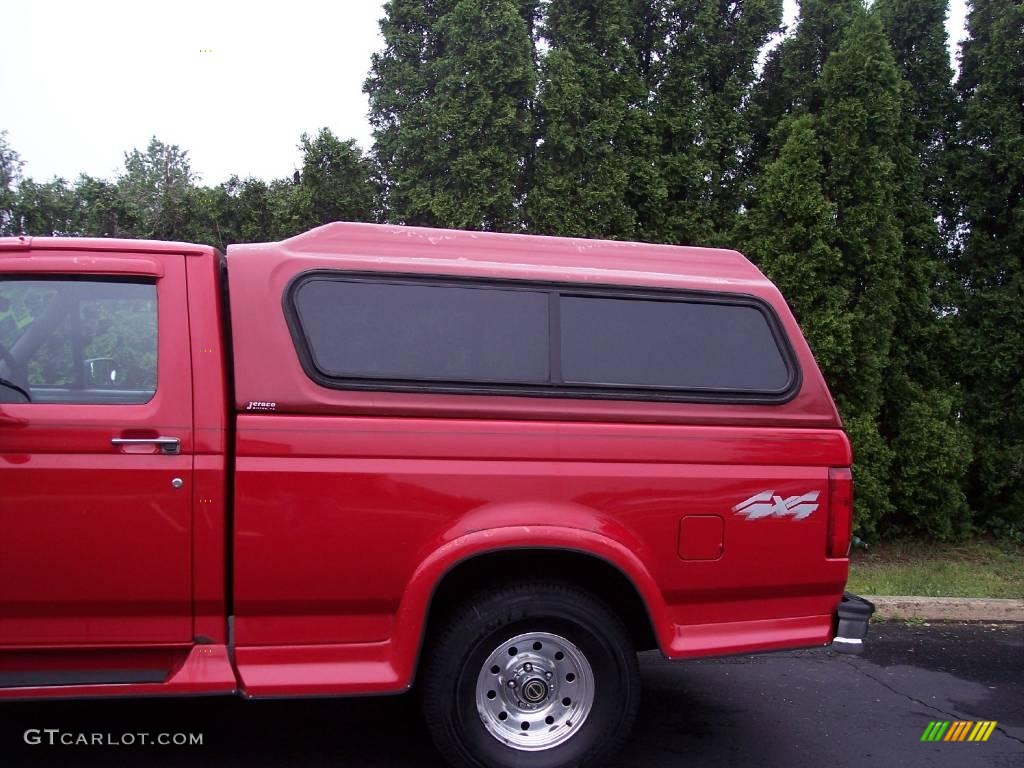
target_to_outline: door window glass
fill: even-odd
[[[0,402],[18,402],[135,404],[149,402],[157,389],[157,306],[156,287],[153,283],[120,280],[20,279],[2,278],[0,288]]]

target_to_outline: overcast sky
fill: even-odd
[[[361,89],[372,53],[382,47],[378,26],[382,0],[246,0],[180,0],[174,3],[115,0],[6,0],[3,12],[4,30],[0,47],[0,130],[8,129],[8,141],[26,163],[25,174],[41,180],[57,175],[72,179],[81,171],[100,177],[117,176],[126,150],[145,146],[151,135],[189,150],[192,165],[206,183],[217,184],[233,174],[266,178],[289,176],[298,164],[298,135],[326,126],[343,138],[353,137],[367,150],[370,145],[366,98]],[[962,37],[965,0],[954,0],[947,26],[954,41]],[[796,0],[785,0],[788,21],[795,15]]]

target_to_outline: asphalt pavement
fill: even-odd
[[[873,624],[865,654],[853,658],[824,649],[684,662],[667,662],[654,652],[641,655],[644,697],[636,730],[619,763],[622,768],[808,766],[829,767],[892,766],[1021,768],[1024,764],[1024,624]],[[258,701],[227,698],[3,703],[0,707],[0,766],[122,766],[145,765],[442,767],[412,695],[378,698]],[[25,744],[25,731],[50,728],[73,734],[109,733],[116,741],[125,733],[202,733],[202,745],[67,745]],[[932,720],[998,721],[987,742],[921,742],[922,732]]]

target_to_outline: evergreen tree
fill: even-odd
[[[780,148],[758,179],[756,204],[744,221],[743,250],[756,258],[759,266],[785,296],[825,376],[836,386],[833,377],[854,354],[853,317],[842,254],[836,245],[838,241],[836,206],[829,200],[825,187],[824,149],[815,129],[815,119],[808,115],[786,117],[773,134],[773,145]]]
[[[185,218],[178,230],[177,238],[187,242],[194,242],[209,245],[224,251],[229,243],[236,242],[235,234],[229,226],[230,217],[231,199],[222,185],[211,187],[195,184],[188,188],[184,202]]]
[[[300,226],[307,229],[334,221],[373,221],[375,217],[374,207],[376,194],[373,165],[363,154],[353,139],[341,141],[328,128],[322,128],[314,138],[302,133],[301,142],[303,162],[300,174],[300,186],[303,193],[298,200]]]
[[[954,119],[954,101],[944,23],[946,0],[877,0],[873,8],[883,23],[904,81],[900,132],[894,158],[894,173],[898,186],[894,207],[901,231],[902,253],[890,366],[883,383],[882,432],[894,451],[892,493],[894,512],[886,524],[890,530],[947,538],[965,530],[969,520],[963,489],[965,471],[969,461],[969,442],[957,416],[958,392],[946,362],[953,353],[952,317],[947,308],[953,300],[948,272],[948,249],[939,223],[952,220],[948,180],[949,133]]]
[[[7,138],[7,131],[0,131],[0,236],[14,234],[14,206],[16,198],[16,186],[20,178],[23,164],[18,154],[9,144]]]
[[[822,364],[854,445],[858,498],[858,522],[862,532],[873,533],[890,510],[889,485],[893,455],[880,430],[883,382],[889,366],[902,247],[894,203],[899,187],[895,174],[901,122],[901,79],[879,21],[861,8],[851,21],[839,45],[822,68],[820,82],[814,86],[817,107],[809,103],[785,120],[771,136],[770,156],[757,180],[758,193],[743,224],[749,251],[783,287]]]
[[[144,152],[137,149],[125,154],[125,170],[118,180],[119,191],[129,205],[129,213],[137,222],[137,229],[132,234],[138,237],[169,240],[180,239],[188,223],[190,191],[196,180],[188,159],[188,152],[175,145],[166,145],[153,136]]]
[[[525,169],[534,133],[531,107],[535,89],[534,48],[529,29],[534,5],[510,0],[463,0],[427,3],[393,0],[386,5],[381,27],[387,48],[374,57],[365,88],[370,97],[370,118],[375,138],[375,155],[384,176],[386,207],[393,221],[477,229],[511,230],[519,227]]]
[[[416,224],[431,223],[428,202],[415,188],[426,168],[411,169],[411,164],[418,156],[422,143],[432,140],[429,120],[434,93],[432,67],[442,50],[435,31],[439,19],[451,6],[453,0],[386,0],[379,25],[385,46],[384,51],[372,54],[370,72],[362,87],[370,102],[369,118],[374,138],[373,154],[385,180],[382,204],[391,220]]]
[[[375,190],[372,165],[352,140],[341,141],[326,127],[313,137],[303,133],[299,145],[303,154],[302,169],[289,179],[276,179],[269,184],[257,179],[240,179],[236,176],[215,187],[190,186],[185,205],[189,215],[181,230],[184,239],[213,245],[223,250],[231,243],[276,241],[290,237],[317,226],[334,221],[370,221],[374,219]]]
[[[353,140],[341,141],[325,128],[313,137],[303,134],[299,143],[303,153],[302,170],[292,178],[275,180],[268,184],[260,180],[232,178],[217,186],[201,186],[191,169],[186,151],[153,138],[145,151],[135,150],[125,154],[125,170],[115,183],[82,174],[73,186],[60,178],[41,184],[29,179],[19,180],[20,160],[5,145],[1,145],[4,177],[9,180],[2,192],[11,199],[1,208],[3,228],[15,234],[89,236],[166,239],[202,243],[224,249],[231,243],[281,240],[327,222],[338,220],[370,221],[375,219],[375,170]]]
[[[904,96],[904,113],[908,131],[924,178],[926,198],[938,216],[943,217],[943,235],[952,235],[953,206],[951,192],[949,146],[957,119],[956,95],[952,83],[954,73],[949,59],[948,40],[945,27],[948,0],[875,0],[873,7],[883,24],[902,75],[908,86]]]
[[[643,237],[669,243],[726,244],[741,202],[738,182],[741,158],[751,137],[740,109],[750,94],[758,52],[778,28],[782,17],[782,0],[749,0],[727,3],[708,0],[654,0],[652,10],[639,15],[638,43],[651,47],[640,52],[651,97],[653,145],[657,184],[653,188],[656,198],[642,201],[640,214]]]
[[[275,241],[282,237],[275,227],[273,194],[270,185],[259,179],[251,178],[241,179],[237,176],[233,176],[221,185],[228,202],[225,207],[223,225],[225,229],[231,233],[232,242],[245,243]]]
[[[859,492],[865,528],[874,527],[892,509],[888,495],[891,454],[878,431],[884,377],[890,365],[890,346],[893,334],[902,251],[899,224],[894,208],[900,187],[896,175],[901,120],[902,86],[889,44],[877,19],[861,10],[822,70],[819,132],[828,148],[827,191],[837,207],[838,235],[837,246],[843,255],[853,323],[854,351],[845,370],[838,372],[841,410],[849,414],[849,428],[858,454],[856,471],[861,482]]]
[[[276,179],[268,183],[254,178],[242,179],[234,176],[214,189],[195,188],[195,197],[208,205],[206,227],[215,244],[262,242],[282,240],[317,226],[334,221],[373,221],[376,217],[376,187],[374,166],[352,139],[340,140],[328,128],[322,128],[315,136],[301,135],[299,147],[302,152],[302,166],[292,177]]]
[[[779,43],[769,54],[753,91],[746,113],[751,135],[751,145],[746,157],[744,171],[748,176],[754,173],[770,158],[769,143],[772,131],[786,115],[803,112],[817,113],[822,106],[821,77],[826,60],[837,49],[851,21],[864,13],[863,0],[801,0],[796,29]]]
[[[13,211],[12,229],[14,234],[38,236],[73,236],[79,234],[78,209],[73,188],[64,179],[57,177],[48,182],[40,183],[31,178],[22,179],[18,185]]]
[[[79,234],[98,237],[133,237],[139,225],[131,215],[132,206],[115,183],[81,174],[76,182],[74,191],[77,209],[77,230]]]
[[[1024,360],[1024,200],[1024,4],[1010,0],[975,0],[968,15],[968,38],[963,45],[960,76],[956,84],[963,104],[956,183],[962,208],[963,247],[957,267],[967,293],[961,311],[961,345],[959,373],[966,392],[964,417],[972,431],[975,459],[970,476],[969,495],[982,520],[995,529],[1024,538]]]
[[[629,203],[634,166],[639,162],[634,153],[645,129],[641,109],[645,93],[629,43],[629,0],[566,0],[550,5],[543,30],[550,49],[543,58],[538,110],[541,142],[536,151],[527,204],[527,225],[534,231],[549,234],[627,238],[633,234],[636,216]]]

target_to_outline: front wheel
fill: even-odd
[[[423,703],[427,726],[443,756],[455,765],[474,767],[562,768],[600,765],[615,754],[631,730],[639,703],[640,686],[636,655],[629,636],[619,617],[595,596],[567,584],[527,584],[489,592],[473,600],[453,618],[424,653]]]

